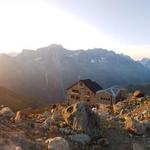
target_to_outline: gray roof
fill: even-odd
[[[93,92],[95,93],[100,90],[102,90],[102,88],[99,84],[94,81],[93,81],[90,79],[82,79],[84,80],[79,80],[79,81],[73,84],[73,85],[68,88],[69,89],[79,82],[81,81],[82,82]]]
[[[98,91],[96,92],[98,93],[103,91],[104,93],[104,91],[108,93],[114,97],[118,96],[117,95],[120,91],[121,90],[123,89],[117,86],[115,86],[104,90]]]

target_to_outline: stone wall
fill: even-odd
[[[73,86],[69,89],[68,88],[67,95],[67,100],[69,104],[71,104],[75,103],[79,101],[85,101],[91,103],[96,103],[96,100],[95,93],[92,92],[84,83],[80,81],[81,82],[79,82]]]

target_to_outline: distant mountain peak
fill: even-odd
[[[148,68],[150,68],[150,58],[144,58],[140,61],[139,61],[142,65]]]
[[[56,43],[50,45],[47,47],[52,48],[58,48],[56,49],[60,48],[58,49],[64,49],[62,45],[60,44],[54,44]]]

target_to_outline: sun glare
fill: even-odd
[[[6,3],[7,1],[0,6],[0,16],[1,20],[0,35],[0,39],[1,43],[0,50],[2,52],[18,51],[25,48],[35,49],[39,47],[49,45],[52,43],[56,43],[61,44],[65,47],[71,49],[76,49],[85,48],[83,49],[98,47],[108,48],[111,47],[112,49],[115,42],[113,41],[101,31],[97,30],[90,25],[81,20],[75,16],[72,15],[65,12],[60,9],[55,8],[51,5],[40,1],[36,1],[36,3],[27,3],[30,1],[22,2],[16,1],[16,3]]]

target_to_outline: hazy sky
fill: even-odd
[[[34,49],[52,44],[53,43],[57,43],[62,45],[66,48],[74,50],[75,49],[85,49],[98,47],[113,50],[118,53],[123,53],[127,54],[136,59],[139,59],[143,57],[150,57],[150,0],[0,0],[0,52],[13,52],[20,51],[23,49]]]

